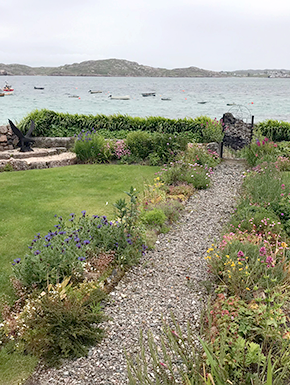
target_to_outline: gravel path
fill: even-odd
[[[161,235],[157,241],[155,250],[148,252],[139,265],[133,268],[128,272],[110,295],[111,300],[110,305],[106,308],[106,312],[112,319],[106,323],[108,336],[101,344],[91,349],[88,357],[66,362],[59,370],[53,369],[45,370],[40,367],[26,385],[86,385],[97,384],[102,385],[127,384],[126,367],[126,361],[124,357],[124,348],[131,353],[137,352],[140,327],[146,331],[149,327],[156,336],[161,328],[161,313],[165,319],[169,319],[172,310],[180,325],[185,326],[188,318],[198,327],[201,309],[206,300],[206,295],[204,287],[201,282],[207,279],[205,258],[207,250],[215,240],[219,238],[221,230],[235,207],[236,199],[241,182],[243,165],[235,162],[224,162],[216,168],[212,178],[213,184],[210,189],[200,191],[190,198],[183,216],[179,224],[173,226],[172,230],[167,235]]]

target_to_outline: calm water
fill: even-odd
[[[15,89],[14,94],[0,98],[0,125],[8,123],[8,119],[18,122],[31,111],[44,108],[59,112],[63,112],[95,115],[100,114],[110,115],[119,113],[134,116],[146,117],[151,116],[163,116],[169,118],[175,118],[196,117],[202,115],[220,119],[224,113],[234,108],[226,105],[233,103],[242,106],[244,118],[255,115],[255,122],[271,119],[290,121],[290,79],[246,78],[224,78],[218,79],[206,78],[125,78],[87,77],[52,77],[2,76],[0,80],[0,88],[4,86],[6,80]],[[111,94],[114,96],[129,95],[131,100],[111,100],[107,97]],[[143,97],[140,93],[156,91],[156,97]],[[89,89],[103,91],[99,94],[88,94]],[[34,90],[34,86],[39,87],[44,87],[44,90]],[[170,101],[164,101],[160,98],[170,98]],[[207,102],[200,105],[199,102]]]

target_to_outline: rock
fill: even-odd
[[[230,147],[235,150],[239,150],[251,143],[253,129],[251,124],[246,123],[241,120],[237,119],[230,113],[225,113],[222,119],[224,126],[224,135],[223,144],[228,147]]]

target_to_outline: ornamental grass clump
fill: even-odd
[[[87,162],[107,163],[112,157],[111,143],[110,141],[106,141],[104,137],[98,134],[95,130],[91,131],[86,131],[82,130],[82,132],[77,136],[74,147],[74,151],[77,157],[80,161]]]

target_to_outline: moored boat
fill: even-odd
[[[3,87],[3,91],[6,92],[11,92],[15,90],[10,86],[12,85],[10,85],[6,82],[5,86]]]
[[[102,91],[100,90],[95,91],[91,90],[87,91],[91,94],[102,93]]]
[[[34,86],[34,89],[37,90],[44,90],[44,87],[38,87]]]
[[[117,96],[109,95],[109,98],[112,100],[130,100],[130,96],[129,95],[121,96]]]
[[[145,97],[152,96],[156,96],[156,92],[148,92],[146,93],[142,93],[142,96]]]

